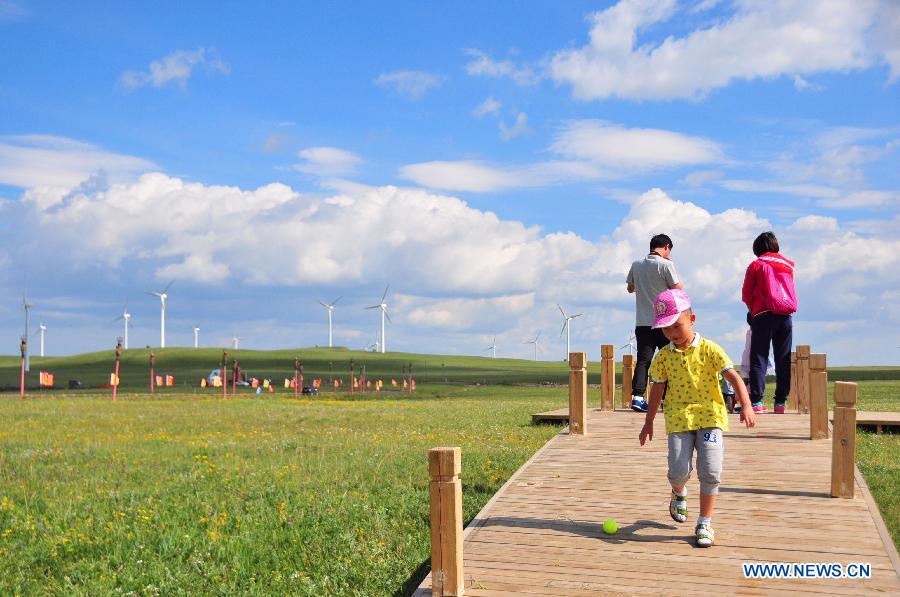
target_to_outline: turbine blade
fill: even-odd
[[[371,306],[365,307],[365,309],[373,309],[380,308],[380,305],[375,305]]]
[[[162,293],[166,293],[176,280],[176,278],[173,278],[170,282],[164,289],[162,292]]]
[[[387,317],[388,322],[393,323],[386,309],[385,308],[384,312],[386,319]]]
[[[144,293],[148,295],[150,295],[160,297],[162,293],[149,291],[141,291]]]
[[[329,306],[322,302],[323,301],[316,300],[317,303],[326,308],[330,307]]]
[[[539,331],[535,339],[535,342],[538,342],[536,341],[540,338],[541,332],[542,331]]]
[[[562,305],[557,304],[557,306],[564,318],[566,318],[567,317],[564,311],[561,306]]]
[[[570,319],[573,319],[579,317],[583,315],[582,313],[580,313],[570,316]]]
[[[339,298],[334,299],[330,305],[333,307],[340,299],[341,301],[342,296],[337,297]]]
[[[389,288],[389,284],[388,284],[385,289],[385,290],[381,299],[381,303],[384,303],[385,298]]]
[[[562,336],[566,329],[568,325],[569,321],[568,317],[565,321],[560,333],[560,337]]]

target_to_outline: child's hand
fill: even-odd
[[[740,415],[740,421],[745,423],[747,428],[751,428],[755,427],[756,423],[756,417],[754,411],[750,408],[742,408],[742,411]]]
[[[640,446],[643,446],[646,441],[652,441],[653,433],[653,423],[650,421],[646,421],[639,435]]]

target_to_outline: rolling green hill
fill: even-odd
[[[232,358],[236,358],[249,377],[268,378],[280,383],[286,377],[292,377],[294,357],[299,357],[303,363],[305,379],[320,378],[328,380],[330,376],[347,380],[352,359],[357,369],[364,364],[368,379],[401,379],[402,367],[412,364],[415,379],[419,382],[478,383],[490,384],[535,383],[566,384],[568,380],[567,364],[562,361],[544,361],[447,355],[428,355],[409,353],[376,353],[335,348],[302,348],[291,350],[258,351],[241,349],[228,351]],[[26,387],[38,388],[39,370],[54,372],[57,388],[66,388],[68,380],[79,380],[87,387],[98,387],[107,383],[114,366],[114,352],[110,350],[62,357],[31,357],[31,371],[26,377]],[[152,350],[156,356],[156,374],[175,376],[176,390],[199,386],[200,380],[221,364],[222,348],[167,348]],[[149,379],[149,349],[129,349],[123,353],[120,370],[121,390],[140,391],[148,387]],[[900,380],[900,367],[852,367],[829,369],[829,381]],[[20,361],[18,357],[0,356],[0,389],[17,392],[19,385]],[[599,383],[599,362],[589,362],[589,383]],[[617,382],[621,381],[621,364],[617,368]]]

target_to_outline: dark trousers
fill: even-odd
[[[755,404],[762,401],[765,390],[765,378],[770,344],[772,345],[776,376],[775,403],[784,403],[788,395],[791,381],[791,374],[792,318],[788,315],[777,315],[767,312],[758,315],[751,320],[750,369],[749,373],[751,402]]]
[[[665,347],[669,342],[665,337],[661,329],[654,329],[649,326],[636,326],[635,331],[635,337],[637,345],[637,352],[632,385],[632,395],[644,397],[647,389],[649,367],[656,350]]]

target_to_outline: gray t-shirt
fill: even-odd
[[[652,326],[655,316],[653,303],[657,296],[664,291],[679,283],[679,279],[673,262],[656,254],[649,254],[646,258],[633,262],[626,279],[627,284],[635,286],[636,308],[636,326]]]

